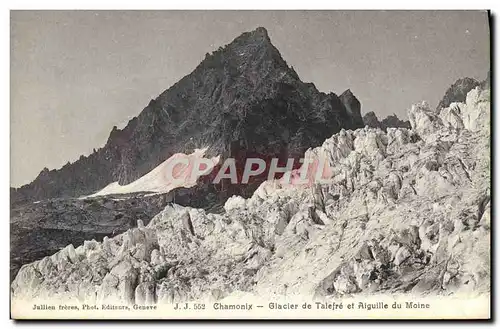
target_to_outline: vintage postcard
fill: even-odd
[[[480,11],[53,11],[11,11],[11,69],[10,312],[14,319],[490,319],[491,282],[491,189],[490,12]]]

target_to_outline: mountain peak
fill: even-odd
[[[268,46],[272,46],[270,38],[267,31],[264,27],[258,27],[251,31],[245,32],[237,37],[229,44],[225,47],[235,48],[239,48],[241,47],[245,48],[251,45],[257,45],[261,46],[263,45]]]
[[[465,102],[466,98],[468,92],[473,89],[480,85],[480,82],[472,78],[467,77],[461,78],[455,81],[448,89],[441,100],[436,108],[437,112],[444,108],[448,107],[451,103],[456,102]]]
[[[349,96],[353,96],[353,94],[351,90],[349,89],[345,90],[342,94],[342,95]]]
[[[267,29],[263,27],[257,27],[257,28],[251,31],[242,33],[239,37],[235,38],[237,39],[241,37],[252,39],[271,42],[270,41],[270,40]]]

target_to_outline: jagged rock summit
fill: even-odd
[[[95,303],[147,304],[202,300],[223,300],[237,296],[256,296],[266,301],[272,298],[299,296],[325,300],[358,294],[397,294],[457,296],[490,294],[491,215],[490,166],[490,91],[476,87],[467,94],[465,103],[454,103],[436,113],[424,102],[413,105],[408,112],[412,128],[388,128],[386,133],[378,128],[343,130],[325,140],[323,144],[306,152],[306,158],[324,157],[331,168],[328,181],[308,187],[285,184],[283,180],[265,181],[248,200],[236,195],[226,201],[223,214],[210,214],[201,209],[169,205],[146,226],[141,223],[125,233],[102,242],[88,241],[76,248],[71,245],[51,256],[22,267],[11,287],[14,300],[42,300]]]
[[[229,44],[211,53],[190,73],[149,103],[145,109],[122,129],[113,128],[105,146],[90,155],[56,170],[43,169],[33,183],[11,191],[11,241],[14,249],[11,253],[11,276],[15,275],[20,266],[48,255],[71,243],[76,245],[93,238],[100,241],[104,235],[114,235],[124,232],[136,223],[130,218],[141,212],[140,219],[146,223],[170,201],[189,206],[220,210],[226,199],[234,194],[249,197],[265,178],[266,172],[247,185],[230,185],[228,190],[202,180],[195,186],[185,186],[165,195],[142,197],[147,194],[167,193],[168,187],[161,165],[176,153],[195,154],[194,149],[206,149],[206,157],[236,158],[238,167],[248,157],[280,158],[301,157],[308,148],[320,145],[324,140],[342,128],[350,129],[362,127],[360,103],[349,89],[339,97],[332,93],[325,94],[318,91],[312,83],[303,83],[273,45],[265,28],[258,28],[253,31],[244,33]],[[162,191],[141,190],[145,185],[157,187]],[[93,197],[83,201],[78,199],[81,195]]]
[[[480,85],[482,83],[475,79],[467,77],[459,79],[452,84],[445,93],[442,99],[437,106],[436,110],[439,111],[450,106],[451,103],[456,102],[465,102],[468,92]],[[487,78],[482,84],[489,82],[489,71]]]
[[[87,157],[82,156],[79,160],[58,170],[44,170],[32,183],[11,191],[12,202],[34,201],[58,197],[77,197],[91,194],[114,182],[128,184],[143,176],[174,154],[179,153],[189,153],[196,149],[208,148],[207,155],[229,157],[234,153],[261,154],[271,157],[300,157],[307,148],[319,145],[325,139],[342,128],[354,129],[362,126],[359,102],[349,90],[340,97],[332,93],[325,94],[318,91],[313,84],[302,82],[297,74],[285,61],[271,42],[266,29],[260,27],[253,31],[244,33],[225,46],[210,54],[190,73],[149,103],[145,109],[122,129],[113,128],[105,146]]]

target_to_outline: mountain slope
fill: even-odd
[[[236,151],[244,149],[248,154],[255,153],[281,157],[299,157],[307,148],[318,145],[327,137],[343,128],[347,129],[361,127],[360,104],[350,91],[341,96],[321,93],[311,83],[303,83],[293,69],[288,66],[272,43],[264,27],[238,36],[232,43],[207,56],[194,70],[155,99],[136,117],[131,120],[123,130],[113,128],[105,146],[87,157],[82,156],[79,160],[58,170],[43,170],[33,182],[18,189],[11,190],[12,202],[71,196],[75,197],[91,194],[114,182],[124,185],[136,180],[176,153],[190,153],[195,149],[208,148],[207,155],[227,157]]]

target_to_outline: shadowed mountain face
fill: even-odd
[[[467,77],[459,79],[449,87],[436,109],[440,110],[447,107],[454,102],[465,102],[468,92],[481,84],[480,82],[472,78]],[[484,83],[489,82],[489,72],[488,76]]]
[[[208,147],[208,156],[221,155],[223,159],[235,152],[252,154],[298,158],[310,147],[315,147],[342,128],[353,129],[363,126],[359,102],[349,89],[339,97],[333,93],[325,94],[318,91],[313,84],[302,82],[295,71],[284,61],[277,49],[273,46],[265,29],[258,28],[236,38],[232,43],[206,56],[193,72],[183,78],[150,103],[139,115],[131,120],[122,131],[114,127],[105,146],[90,155],[56,170],[44,169],[33,182],[18,189],[11,189],[11,202],[16,203],[31,200],[88,195],[117,180],[121,184],[128,184],[147,173],[169,157],[178,152],[189,153],[195,149]]]

